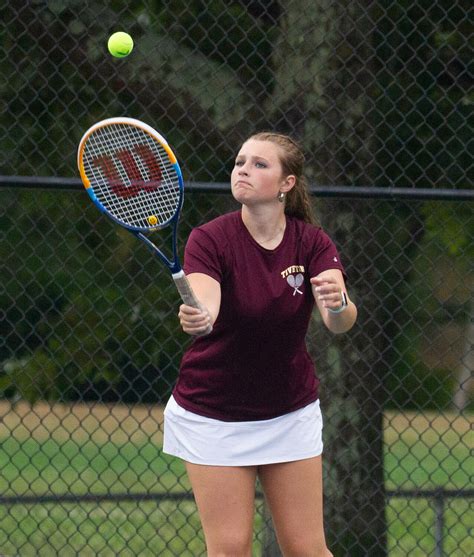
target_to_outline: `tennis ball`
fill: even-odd
[[[109,37],[108,44],[108,49],[111,54],[115,57],[121,58],[128,56],[131,52],[134,45],[132,37],[128,33],[122,32],[116,32]]]
[[[152,215],[148,217],[148,221],[151,226],[152,226],[156,225],[158,221],[156,216]]]

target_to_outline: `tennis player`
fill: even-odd
[[[258,133],[241,145],[231,177],[232,196],[242,205],[240,210],[223,215],[192,231],[185,250],[184,269],[203,309],[180,305],[179,318],[183,331],[196,337],[183,358],[177,383],[165,410],[164,452],[184,459],[199,511],[209,556],[251,557],[256,479],[259,479],[274,522],[278,542],[284,556],[332,556],[326,545],[323,526],[322,491],[322,420],[318,396],[318,380],[304,341],[315,303],[326,327],[334,333],[344,333],[354,325],[357,312],[346,291],[344,272],[337,249],[326,233],[313,222],[307,185],[303,176],[304,156],[298,144],[289,137],[273,133]],[[210,324],[214,328],[209,335],[203,335]]]

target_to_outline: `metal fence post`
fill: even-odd
[[[434,503],[435,517],[435,553],[436,557],[444,557],[443,544],[444,518],[444,498],[443,489],[441,488],[435,491],[436,492],[433,498]]]

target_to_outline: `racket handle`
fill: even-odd
[[[178,291],[184,303],[185,304],[198,309],[202,309],[201,305],[196,298],[194,293],[184,271],[179,271],[181,272],[171,274],[176,286]],[[210,324],[208,328],[202,335],[208,335],[212,330],[212,326]]]

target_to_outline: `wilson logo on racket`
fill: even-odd
[[[127,150],[123,150],[115,152],[113,157],[110,155],[102,155],[92,160],[93,165],[101,170],[114,194],[124,198],[137,196],[141,191],[152,191],[156,189],[160,186],[162,178],[161,168],[152,150],[146,145],[137,145],[133,147],[133,151]],[[148,180],[144,180],[138,164],[133,152],[137,155],[146,168],[149,178]],[[117,165],[117,161],[122,166],[129,180],[129,185],[126,185],[120,176]]]

